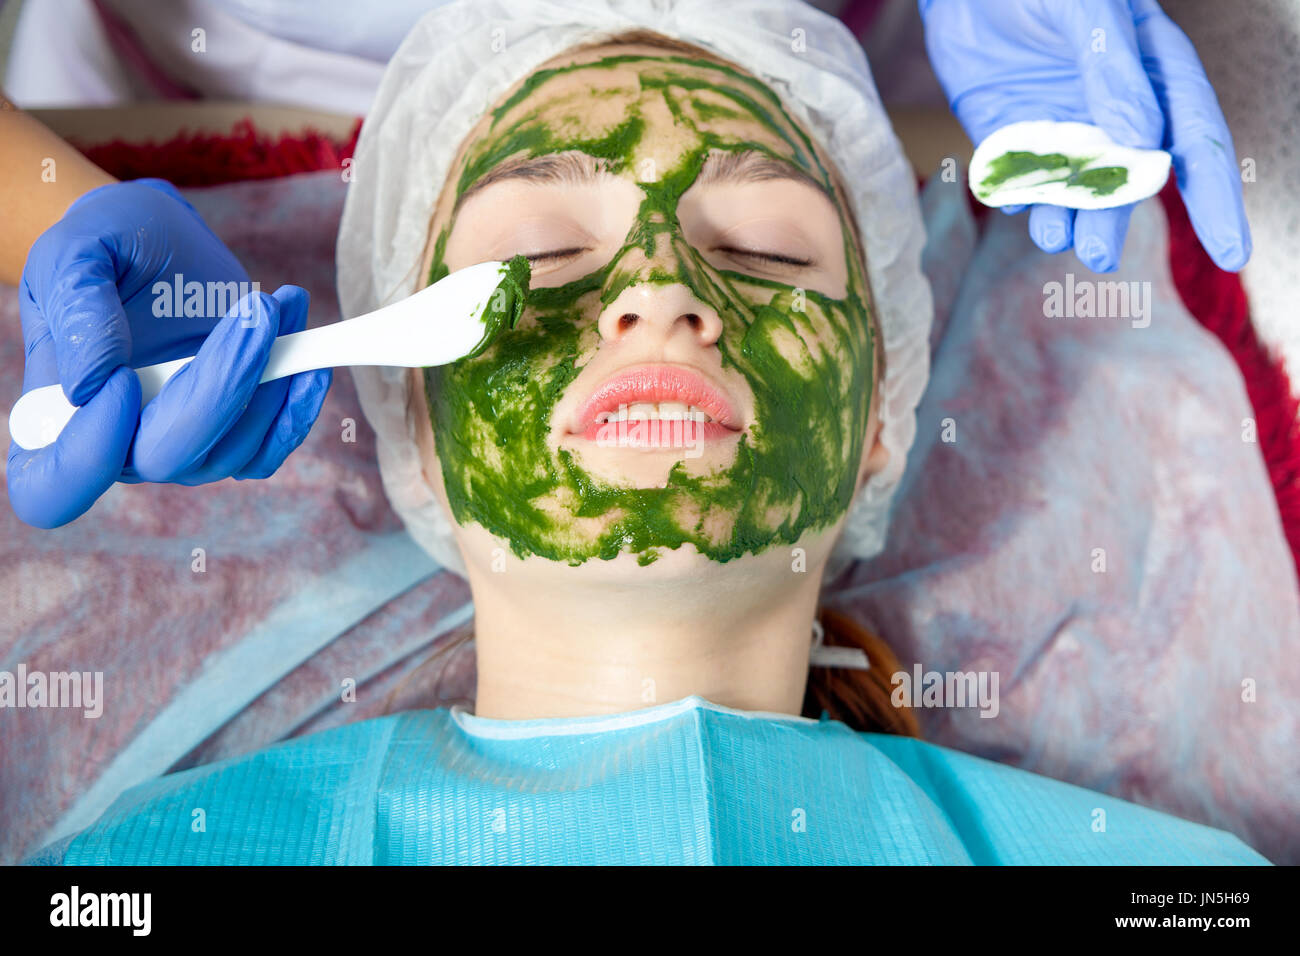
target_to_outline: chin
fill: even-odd
[[[654,560],[644,564],[641,554],[622,552],[611,559],[589,558],[577,566],[531,554],[522,559],[511,552],[508,543],[476,525],[458,529],[458,539],[472,578],[482,575],[502,579],[503,584],[531,582],[548,587],[559,586],[638,590],[650,588],[675,590],[680,597],[691,591],[707,591],[721,584],[729,589],[748,583],[757,585],[775,580],[788,582],[793,575],[821,575],[832,550],[839,528],[838,521],[834,527],[805,533],[795,544],[777,542],[755,554],[749,552],[726,561],[715,560],[700,552],[692,542],[674,548],[656,547]]]

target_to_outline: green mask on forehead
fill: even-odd
[[[806,530],[825,528],[845,513],[853,497],[869,408],[872,349],[865,280],[841,209],[848,280],[844,299],[712,266],[682,236],[676,209],[712,150],[762,152],[800,168],[834,196],[830,179],[809,142],[766,85],[724,66],[684,57],[623,56],[535,73],[493,116],[492,126],[468,151],[457,196],[504,159],[579,150],[604,161],[610,173],[630,172],[643,140],[657,132],[645,106],[655,99],[667,104],[675,138],[686,137],[675,166],[653,180],[637,182],[645,196],[622,249],[602,268],[560,287],[532,289],[523,321],[477,357],[425,371],[430,411],[449,504],[458,524],[476,523],[510,542],[512,552],[576,564],[629,551],[647,565],[663,550],[691,543],[705,556],[720,562],[798,540]],[[641,283],[685,285],[722,320],[721,363],[740,372],[754,393],[754,418],[728,467],[694,476],[678,461],[663,488],[623,487],[585,471],[578,452],[550,444],[552,410],[600,343],[598,315],[627,288]],[[547,95],[547,81],[574,70],[603,70],[636,62],[639,91],[596,86],[570,101]],[[618,95],[629,101],[621,123],[592,135],[583,111],[592,96]],[[430,283],[447,274],[443,255],[451,223],[436,239]],[[753,139],[716,133],[710,125],[756,127],[767,132]]]

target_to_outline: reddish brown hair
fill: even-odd
[[[892,676],[902,670],[898,660],[886,643],[866,628],[841,611],[823,608],[817,613],[824,632],[823,645],[856,648],[865,652],[870,666],[866,671],[838,668],[811,667],[803,705],[803,716],[817,718],[825,711],[830,718],[840,721],[856,730],[879,732],[920,738],[919,726],[910,708],[894,705],[891,699]]]

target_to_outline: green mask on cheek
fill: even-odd
[[[628,169],[643,137],[654,133],[640,107],[656,96],[669,105],[676,137],[689,130],[690,139],[675,168],[653,182],[637,182],[645,196],[623,247],[605,267],[560,287],[531,289],[524,320],[477,357],[425,371],[430,412],[449,503],[457,523],[476,523],[510,542],[512,552],[576,564],[629,552],[648,565],[664,549],[690,543],[709,558],[721,562],[799,540],[804,531],[826,527],[845,513],[854,495],[871,393],[872,344],[864,276],[841,211],[849,278],[843,299],[712,266],[682,237],[676,208],[712,150],[759,151],[804,170],[834,195],[830,180],[808,141],[768,87],[725,66],[681,57],[610,57],[594,63],[541,71],[495,113],[492,128],[468,152],[460,193],[501,160],[523,153],[534,156],[577,149],[603,159],[613,174]],[[718,346],[724,367],[737,369],[753,391],[754,419],[728,468],[693,476],[679,460],[663,488],[623,487],[600,480],[584,469],[577,453],[550,443],[552,410],[600,343],[597,318],[628,286],[643,284],[684,284],[723,321]],[[602,137],[563,136],[545,104],[499,129],[503,117],[544,93],[546,80],[572,70],[606,69],[637,61],[640,91],[631,91],[625,121]],[[742,118],[762,134],[750,139],[709,130],[716,117]],[[430,282],[445,274],[446,229],[436,241]]]

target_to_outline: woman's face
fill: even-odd
[[[532,292],[522,321],[475,358],[425,371],[438,470],[448,506],[462,529],[479,525],[521,557],[533,555],[574,565],[629,554],[644,566],[676,548],[718,563],[798,542],[806,532],[825,530],[841,520],[868,466],[864,447],[874,445],[872,326],[861,252],[824,158],[764,84],[734,69],[648,47],[622,45],[565,57],[534,73],[482,120],[463,145],[432,222],[426,282],[477,262],[526,255],[532,264]]]

